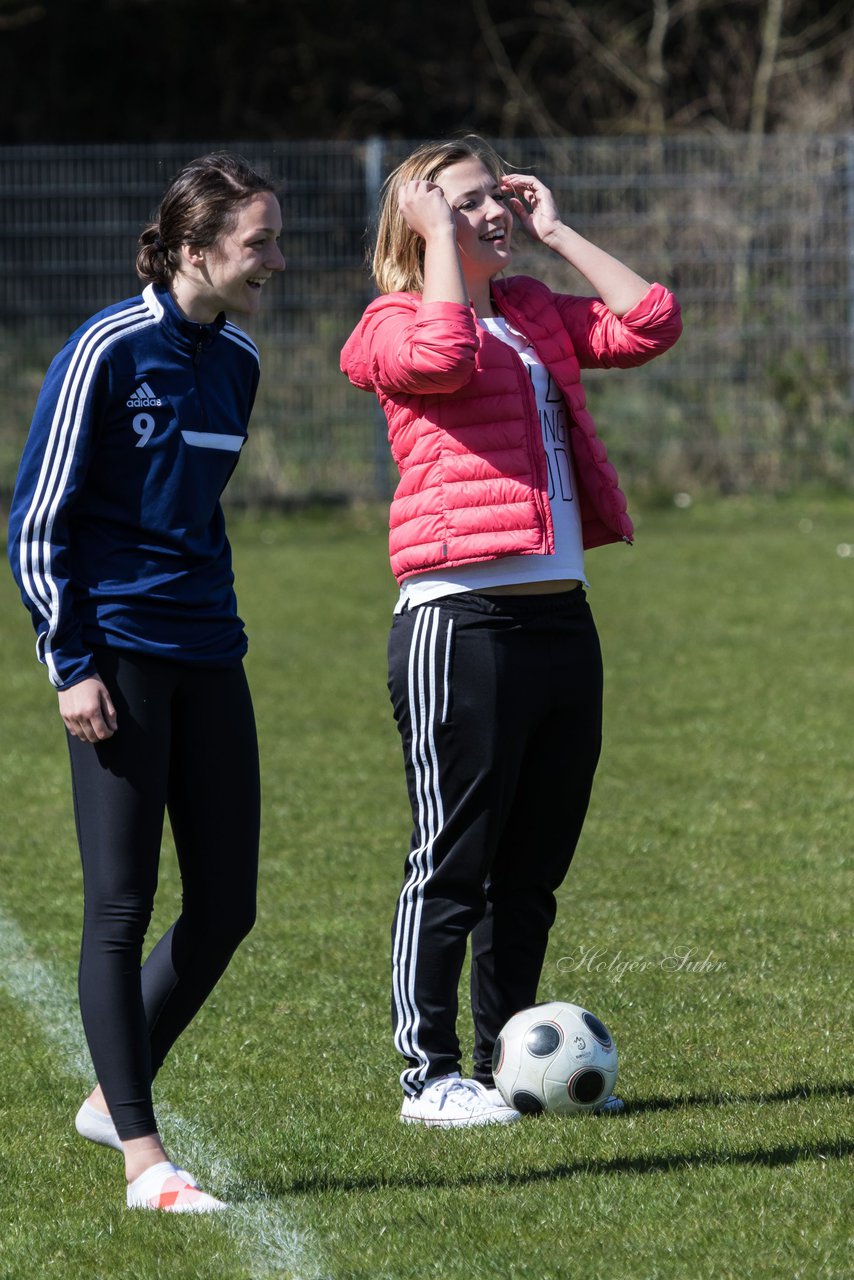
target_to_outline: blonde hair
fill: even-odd
[[[403,184],[416,179],[435,181],[440,173],[453,164],[470,159],[478,159],[498,182],[508,168],[493,147],[477,135],[469,135],[457,140],[433,141],[422,144],[391,172],[383,185],[380,198],[377,234],[372,265],[374,278],[381,293],[401,291],[423,292],[424,241],[407,225],[399,209],[398,194]]]

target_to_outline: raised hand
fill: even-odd
[[[428,180],[416,179],[403,184],[398,192],[398,202],[401,214],[409,227],[426,241],[436,233],[454,232],[454,222],[453,213],[445,198],[441,186]]]
[[[574,230],[562,221],[550,190],[534,176],[511,174],[501,180],[509,205],[531,238],[542,243],[582,274],[613,313],[620,318],[641,300],[650,288],[649,282]]]
[[[527,234],[534,240],[546,243],[563,224],[551,191],[538,179],[532,175],[509,174],[504,176],[501,182],[502,190],[506,193],[508,206],[518,218]]]
[[[425,179],[416,179],[402,184],[398,194],[398,204],[402,215],[409,228],[424,240],[424,281],[422,296],[424,302],[445,301],[468,305],[468,295],[461,268],[457,246],[454,214],[444,195],[442,188],[436,183]]]

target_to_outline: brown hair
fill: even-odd
[[[256,194],[268,192],[276,195],[276,190],[271,180],[253,170],[241,157],[225,152],[216,152],[200,157],[187,164],[173,179],[163,196],[156,213],[140,234],[135,270],[142,281],[166,285],[170,283],[179,268],[181,245],[187,244],[209,249],[224,234],[231,230],[237,222],[240,206]]]
[[[381,192],[376,244],[373,256],[373,274],[380,292],[388,293],[400,290],[420,293],[423,289],[424,241],[405,222],[398,205],[398,194],[402,185],[416,179],[435,181],[440,173],[451,165],[472,158],[480,160],[498,182],[507,167],[491,145],[477,135],[468,135],[458,140],[432,141],[421,145],[387,177]]]

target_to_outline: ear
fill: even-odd
[[[182,256],[188,264],[196,268],[200,267],[205,263],[206,257],[206,253],[205,249],[199,246],[185,243],[181,245],[181,252]]]

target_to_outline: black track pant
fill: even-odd
[[[602,668],[598,636],[582,587],[572,592],[537,596],[454,595],[395,616],[389,642],[389,688],[403,747],[414,828],[392,932],[394,1042],[408,1063],[400,1078],[406,1092],[418,1092],[428,1080],[460,1069],[460,1046],[456,1031],[459,983],[469,935],[471,939],[475,1078],[492,1084],[491,1059],[495,1039],[509,1015],[534,1002],[556,907],[554,894],[568,870],[585,817],[601,743]]]
[[[69,735],[75,813],[84,879],[84,922],[79,978],[81,1013],[95,1069],[120,1138],[142,1137],[156,1130],[151,1093],[152,1080],[173,1043],[194,1016],[223,973],[236,947],[254,924],[259,840],[259,779],[257,741],[252,706],[243,668],[203,669],[100,649],[95,660],[117,708],[118,732],[102,744],[87,744]],[[154,903],[164,816],[168,809],[182,880],[182,913],[141,966],[143,943]]]

